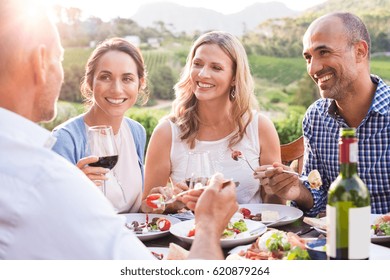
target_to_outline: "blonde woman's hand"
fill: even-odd
[[[164,200],[167,200],[181,192],[187,190],[188,188],[185,183],[178,183],[174,186],[169,185],[167,186],[160,186],[152,188],[149,194],[149,195],[154,194],[162,194],[164,198]],[[146,199],[142,201],[141,210],[142,212],[149,213],[174,213],[181,209],[185,206],[181,201],[181,197],[179,197],[176,202],[166,205],[167,206],[163,205],[162,206],[158,208],[154,208],[150,207],[146,204]]]

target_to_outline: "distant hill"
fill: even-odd
[[[276,19],[275,18],[264,21],[255,28],[247,33],[245,40],[246,45],[250,45],[255,53],[260,53],[266,55],[283,57],[290,56],[301,56],[302,46],[302,36],[311,22],[316,18],[331,12],[341,11],[353,13],[361,17],[367,26],[371,36],[372,53],[381,52],[390,52],[390,35],[389,31],[390,21],[390,0],[329,0],[325,2],[307,10],[295,17]]]
[[[168,2],[161,2],[142,5],[136,13],[136,14],[130,18],[143,27],[154,27],[156,22],[160,21],[164,22],[166,27],[172,32],[181,32],[192,33],[195,31],[224,30],[232,33],[238,36],[242,35],[244,31],[251,30],[265,20],[274,18],[293,17],[299,14],[299,12],[287,8],[284,4],[279,2],[257,3],[248,7],[237,13],[227,15],[208,9],[204,8],[186,7],[181,5]]]

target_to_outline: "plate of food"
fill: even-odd
[[[126,227],[130,230],[134,232],[138,238],[142,241],[146,241],[162,237],[168,235],[170,231],[171,226],[180,222],[180,220],[176,218],[167,215],[157,214],[131,213],[126,214],[120,214],[126,218]]]
[[[371,241],[377,243],[386,242],[390,242],[390,213],[384,215],[378,214],[371,214]],[[314,218],[304,217],[304,222],[308,224],[313,226],[314,229],[321,233],[326,235],[327,226],[326,223],[326,217],[318,218]]]
[[[255,240],[268,229],[266,226],[260,222],[252,221],[253,220],[236,219],[232,218],[232,219],[221,236],[221,248],[229,248],[244,244],[249,244]],[[189,244],[192,244],[194,237],[196,233],[195,220],[188,220],[172,225],[170,232],[181,240]]]
[[[303,213],[300,209],[280,204],[240,204],[238,212],[239,212],[245,217],[243,218],[256,221],[260,221],[264,224],[272,223],[272,226],[275,227],[284,225],[289,224],[293,222],[302,217]]]
[[[228,254],[227,260],[277,260],[306,260],[311,258],[305,246],[306,244],[306,239],[301,238],[294,233],[273,229],[271,229],[256,239],[252,244],[236,247],[229,251]]]

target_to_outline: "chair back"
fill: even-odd
[[[291,142],[286,144],[282,144],[280,147],[281,151],[281,159],[283,164],[291,166],[295,171],[301,174],[303,166],[304,149],[304,145],[303,136],[302,136],[297,139]]]

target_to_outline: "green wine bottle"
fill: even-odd
[[[355,128],[341,128],[339,142],[339,155],[340,171],[339,175],[331,185],[328,193],[327,216],[327,253],[328,259],[341,259],[345,260],[352,259],[369,259],[370,235],[370,212],[371,212],[369,192],[365,184],[360,178],[357,173],[358,146]]]

